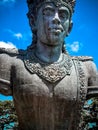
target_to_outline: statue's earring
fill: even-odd
[[[68,31],[66,35],[67,37],[69,35],[71,31],[73,26],[73,22],[71,20],[70,23]]]
[[[34,33],[37,29],[35,23],[35,18],[32,14],[29,19],[29,23],[31,27],[31,29]]]

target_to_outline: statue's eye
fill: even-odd
[[[68,12],[64,10],[60,10],[59,13],[59,17],[62,19],[66,19],[64,20],[68,19]]]
[[[49,8],[45,8],[43,11],[43,15],[48,16],[52,16],[54,14],[54,10],[53,9],[48,7]]]

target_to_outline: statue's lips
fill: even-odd
[[[63,28],[60,26],[52,26],[47,29],[49,30],[58,30],[63,31]]]
[[[51,27],[53,28],[48,28],[49,32],[51,33],[55,33],[59,34],[59,33],[63,32],[63,29],[60,27]]]

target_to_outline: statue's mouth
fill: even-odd
[[[59,34],[62,32],[63,32],[63,28],[56,26],[52,27],[49,27],[48,29],[50,33]]]

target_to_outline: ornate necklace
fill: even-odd
[[[72,62],[71,57],[68,56],[64,54],[63,53],[61,62],[56,62],[49,64],[42,61],[37,58],[34,54],[34,52],[28,52],[27,55],[24,56],[24,63],[27,70],[32,74],[36,74],[42,78],[52,83],[56,83],[54,82],[58,81],[63,78],[67,75],[70,75],[71,73]]]

